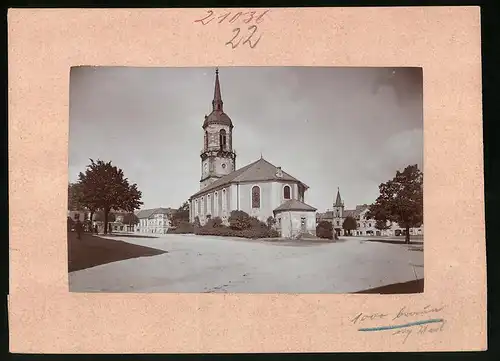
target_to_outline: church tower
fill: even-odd
[[[339,188],[338,189],[338,190],[335,202],[333,206],[333,216],[336,220],[337,218],[339,219],[343,218],[344,204],[341,199]]]
[[[201,159],[201,172],[200,189],[204,188],[215,181],[228,174],[235,171],[236,155],[232,147],[232,135],[233,125],[231,120],[228,115],[224,113],[219,78],[219,72],[217,67],[215,77],[215,82],[214,97],[212,103],[212,111],[205,119],[202,127],[204,132],[204,141],[203,148],[200,155]]]

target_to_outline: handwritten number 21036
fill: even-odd
[[[251,48],[255,48],[262,37],[260,35],[252,44],[252,38],[257,30],[257,26],[253,25],[249,27],[248,26],[249,33],[250,32],[243,42],[243,45],[248,43],[248,44]],[[238,28],[234,28],[233,31],[234,35],[231,40],[230,40],[224,44],[227,45],[231,45],[232,49],[235,49],[240,43],[244,38],[245,37],[240,37],[238,41],[235,43],[236,38],[238,37],[242,29]]]

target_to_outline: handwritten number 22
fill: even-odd
[[[255,48],[256,44],[257,45],[261,38],[261,35],[257,40],[256,39],[252,45],[251,39],[257,30],[257,27],[254,25],[251,26],[247,29],[251,32],[247,38],[243,41],[243,45],[248,43],[248,44],[251,48]],[[235,39],[239,36],[241,29],[236,27],[233,31],[234,35],[232,39],[225,44],[227,47],[227,45],[231,45],[232,49],[235,49],[240,43],[243,39],[243,37],[239,39],[236,43],[234,43]]]

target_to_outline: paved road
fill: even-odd
[[[205,236],[168,234],[157,238],[112,237],[123,241],[169,251],[155,257],[143,257],[116,262],[70,273],[69,278],[71,292],[175,292],[281,293],[340,293],[353,292],[381,286],[423,278],[423,252],[418,250],[421,246],[367,242],[360,238],[351,238],[335,243],[299,243],[295,242],[275,243]]]

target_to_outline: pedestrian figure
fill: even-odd
[[[79,219],[78,219],[75,225],[75,230],[77,234],[77,238],[80,239],[81,239],[81,235],[83,228],[83,226]]]
[[[98,232],[98,228],[97,225],[98,224],[94,225],[94,232],[97,236]]]

